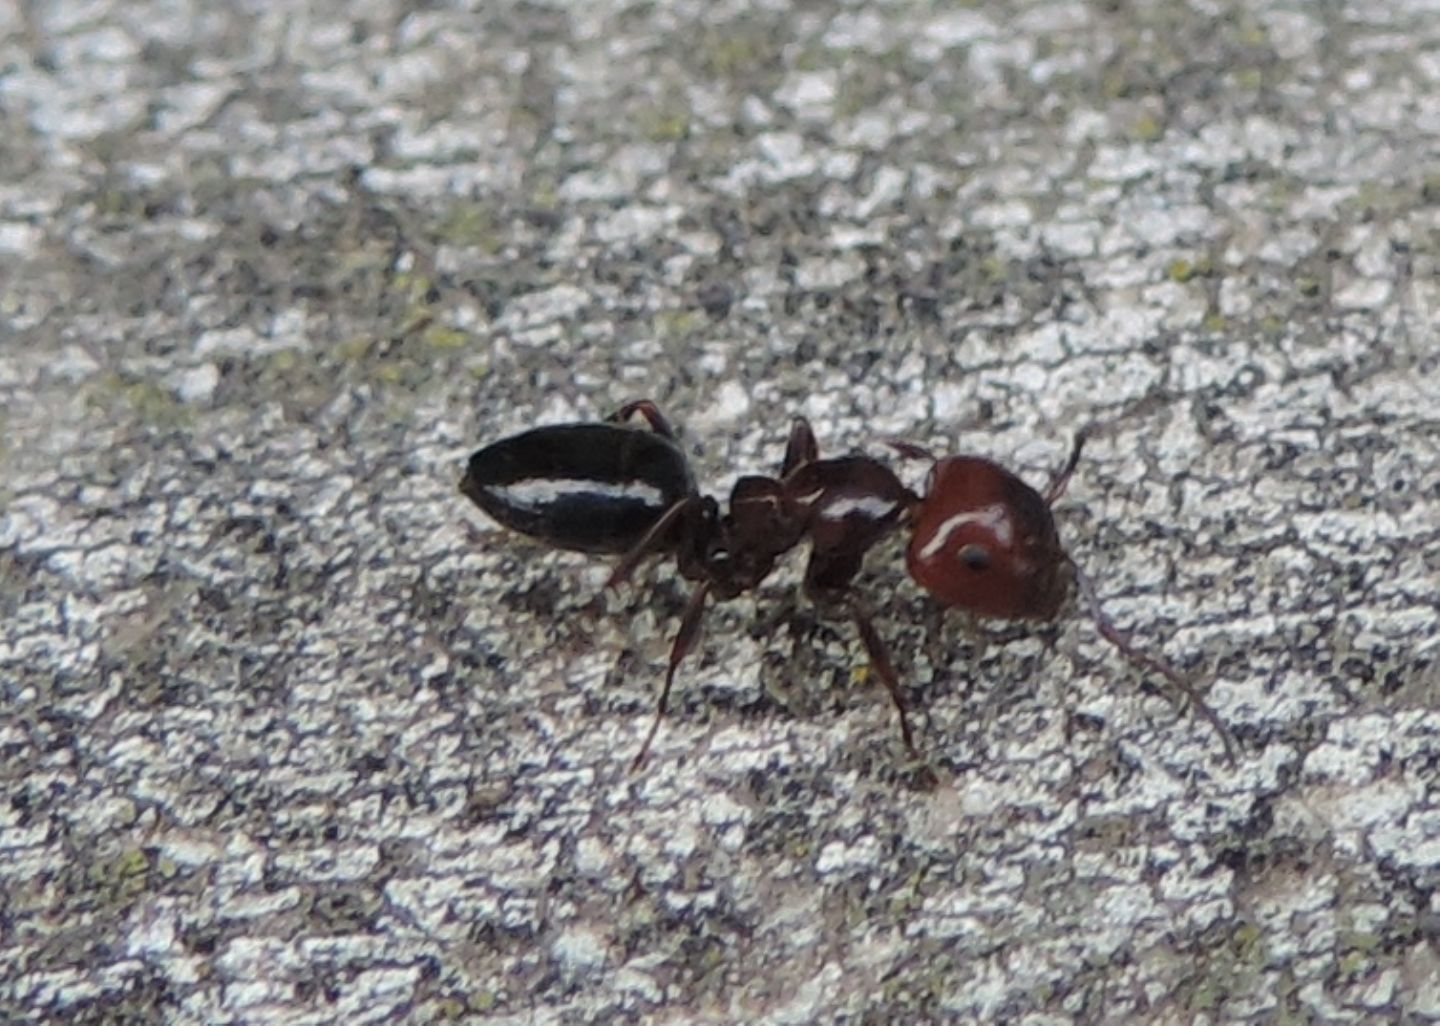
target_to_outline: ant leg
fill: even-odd
[[[1083,448],[1088,436],[1088,428],[1083,428],[1075,434],[1071,452],[1066,462],[1059,472],[1055,474],[1043,498],[1047,505],[1052,505],[1061,498],[1078,464]]]
[[[907,441],[895,439],[886,439],[885,444],[896,451],[905,459],[924,460],[932,463],[936,462],[936,457],[926,448]]]
[[[671,649],[667,671],[659,697],[654,718],[642,744],[630,766],[630,772],[636,772],[644,762],[664,715],[674,678],[680,665],[692,649],[699,636],[703,612],[711,584],[707,582],[698,585],[687,605]]]
[[[663,549],[677,523],[685,517],[703,501],[699,495],[692,495],[675,503],[658,519],[613,569],[605,585],[606,589],[616,587],[627,580],[643,560]]]
[[[818,445],[808,420],[802,417],[797,417],[792,420],[791,430],[782,466],[781,477],[787,477],[797,468],[807,463],[812,463],[818,459]]]
[[[915,745],[897,675],[890,658],[888,649],[868,616],[853,599],[846,604],[866,650],[871,666],[888,691],[898,714],[900,731],[909,755],[918,762],[923,763],[924,759]]]
[[[817,555],[812,554],[812,565],[807,573],[806,594],[818,608],[843,610],[853,622],[864,646],[872,669],[889,693],[898,714],[902,739],[911,757],[923,764],[924,760],[915,745],[900,684],[887,647],[860,601],[846,585],[838,584],[838,580],[848,581],[858,570],[858,560],[853,568],[843,568],[830,586],[817,583],[817,579],[824,580],[825,564],[816,563]]]
[[[606,419],[612,422],[623,423],[638,413],[647,422],[652,431],[667,438],[673,439],[675,435],[674,429],[652,400],[638,400],[627,403]]]
[[[1132,665],[1157,673],[1186,698],[1194,709],[1211,725],[1221,739],[1228,764],[1233,768],[1235,763],[1236,742],[1232,733],[1191,684],[1167,663],[1136,648],[1127,636],[1115,626],[1101,606],[1092,581],[1079,568],[1072,563],[1077,586],[1102,637],[1119,650]]]

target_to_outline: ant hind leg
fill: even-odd
[[[703,506],[705,500],[700,495],[691,495],[675,503],[655,522],[613,569],[605,585],[607,589],[614,588],[625,582],[648,556],[664,551],[679,523],[685,518],[692,515]]]
[[[607,418],[609,422],[624,423],[637,414],[643,418],[654,432],[666,438],[675,439],[675,430],[654,402],[650,400],[639,400],[626,403]]]
[[[671,648],[667,670],[657,703],[654,717],[641,746],[630,766],[631,773],[638,771],[645,761],[652,743],[657,733],[668,703],[668,699],[678,668],[691,651],[700,636],[703,613],[710,588],[709,583],[702,583],[696,589],[688,602]]]

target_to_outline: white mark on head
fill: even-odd
[[[949,547],[952,536],[963,527],[972,524],[979,524],[989,529],[1000,548],[1009,548],[1013,543],[1013,532],[1004,504],[994,503],[976,510],[955,514],[944,521],[921,550],[918,557],[923,561],[928,561]]]

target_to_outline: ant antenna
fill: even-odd
[[[1071,452],[1065,464],[1054,476],[1044,496],[1044,500],[1047,505],[1052,505],[1062,497],[1078,465],[1085,444],[1093,429],[1088,426],[1077,431],[1073,443]]]
[[[1131,664],[1158,674],[1185,697],[1193,708],[1211,725],[1221,739],[1229,765],[1234,768],[1236,744],[1233,734],[1190,683],[1166,662],[1137,648],[1104,611],[1092,581],[1072,560],[1072,568],[1077,587],[1101,636],[1119,651]],[[1076,447],[1069,465],[1057,479],[1062,489],[1084,438],[1077,437]]]

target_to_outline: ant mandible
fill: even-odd
[[[669,423],[651,401],[627,403],[606,422],[545,426],[497,442],[473,454],[460,490],[503,525],[568,550],[622,555],[606,586],[618,586],[649,555],[674,554],[682,577],[696,582],[674,639],[654,718],[631,769],[641,766],[661,723],[678,668],[698,641],[704,607],[711,596],[724,601],[758,587],[784,554],[808,537],[812,546],[803,587],[814,604],[850,615],[873,668],[894,701],[905,748],[921,763],[889,652],[852,586],[868,550],[903,524],[912,528],[906,563],[911,577],[942,604],[982,616],[1047,622],[1056,618],[1075,586],[1101,634],[1132,664],[1159,674],[1186,697],[1217,731],[1233,761],[1231,733],[1188,683],[1167,664],[1137,649],[1104,613],[1092,584],[1061,546],[1051,510],[1077,467],[1086,436],[1078,434],[1069,458],[1043,496],[1003,467],[982,457],[939,457],[909,443],[890,442],[904,457],[930,459],[932,468],[923,498],[907,488],[884,463],[862,454],[821,460],[812,429],[803,418],[794,419],[779,476],[742,476],[732,488],[728,512],[698,490]],[[648,432],[625,423],[637,414],[648,424]]]

